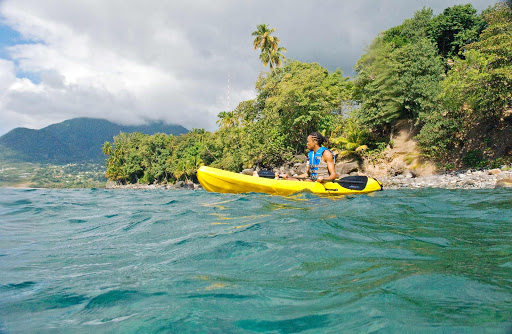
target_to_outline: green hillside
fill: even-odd
[[[20,128],[14,129],[0,138],[0,160],[26,162],[62,164],[82,162],[104,162],[104,157],[101,148],[105,141],[112,141],[114,136],[122,132],[130,133],[139,132],[150,135],[156,133],[163,133],[176,135],[187,133],[187,129],[179,125],[156,122],[139,126],[124,126],[101,119],[85,118],[76,118],[48,126],[39,130]]]

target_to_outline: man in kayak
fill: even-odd
[[[324,143],[325,139],[320,133],[314,132],[307,137],[307,148],[310,150],[308,154],[308,172],[294,178],[287,175],[282,175],[283,179],[292,180],[296,180],[309,177],[308,181],[314,180],[318,182],[332,181],[338,177],[338,176],[335,170],[335,158],[333,153],[329,150],[321,145]]]

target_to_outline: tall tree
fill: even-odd
[[[448,92],[459,91],[463,88],[460,102],[469,104],[472,109],[480,113],[483,117],[494,116],[497,120],[512,104],[512,9],[503,2],[495,5],[492,11],[484,15],[488,26],[480,35],[480,41],[465,46],[467,59],[455,64],[448,81],[452,85],[448,87]]]
[[[274,69],[282,64],[282,59],[286,59],[283,53],[287,51],[285,47],[279,47],[280,40],[275,36],[270,35],[277,29],[275,28],[270,29],[266,24],[261,24],[257,26],[257,30],[252,33],[252,36],[256,36],[253,42],[254,49],[260,49],[260,54],[259,58],[262,62],[264,66],[269,65],[271,69]]]
[[[445,59],[450,58],[450,59],[459,58],[459,53],[462,47],[477,40],[479,35],[485,27],[485,22],[481,16],[477,15],[477,10],[470,4],[458,5],[444,9],[443,13],[433,18],[426,30],[428,35],[436,44],[439,50],[440,55]]]
[[[313,131],[329,130],[329,123],[333,116],[341,114],[344,103],[352,98],[352,85],[339,69],[331,74],[317,63],[302,63],[297,61],[287,62],[282,71],[260,76],[256,88],[259,94],[258,99],[261,108],[258,122],[276,129],[275,136],[272,140],[274,144],[279,143],[284,150],[296,154],[303,153],[305,137]],[[264,145],[267,141],[265,137],[262,137]]]
[[[362,123],[367,124],[382,134],[386,133],[395,122],[400,119],[411,119],[415,120],[436,108],[436,98],[440,91],[439,83],[443,72],[442,63],[437,54],[437,49],[426,35],[425,30],[432,18],[432,11],[428,9],[423,9],[415,13],[414,18],[406,20],[402,25],[390,29],[382,33],[373,43],[357,63],[355,68],[358,73],[358,77],[356,81],[357,96],[361,103],[361,108],[356,112],[356,116]]]

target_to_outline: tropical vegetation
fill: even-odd
[[[281,54],[286,50],[279,46],[280,40],[272,34],[275,30],[262,23],[254,33],[254,49],[260,49],[260,59],[271,71],[261,73],[256,83],[257,98],[241,102],[234,110],[222,111],[218,116],[218,130],[212,133],[198,128],[179,136],[159,134],[149,136],[140,133],[122,134],[115,137],[113,143],[106,142],[102,149],[107,156],[107,178],[121,182],[170,182],[193,179],[197,168],[203,164],[234,171],[250,167],[274,167],[293,162],[297,155],[305,153],[305,139],[311,131],[320,131],[331,138],[327,145],[341,156],[364,156],[366,151],[376,152],[386,146],[397,123],[407,121],[415,127],[416,138],[424,157],[457,167],[480,167],[511,160],[512,146],[509,138],[512,134],[512,4],[507,0],[479,13],[470,4],[452,6],[436,16],[428,7],[417,11],[412,18],[379,34],[354,66],[358,75],[352,80],[338,70],[330,72],[319,64],[286,59]]]

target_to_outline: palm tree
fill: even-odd
[[[280,67],[282,63],[282,60],[280,59],[286,59],[286,58],[283,53],[287,51],[286,48],[282,47],[278,47],[278,49],[274,52],[272,52],[271,57],[272,62],[271,64],[271,69],[272,67],[272,63],[274,64],[274,67]]]
[[[226,127],[228,128],[238,126],[239,124],[238,116],[236,115],[234,111],[229,112],[223,111],[218,114],[218,120],[215,122],[222,128]]]
[[[284,47],[279,47],[280,40],[276,37],[270,35],[277,29],[275,28],[269,29],[266,24],[261,24],[257,26],[257,30],[252,33],[252,36],[255,36],[253,43],[255,51],[258,47],[261,51],[259,58],[262,62],[265,67],[269,64],[270,68],[273,69],[280,66],[282,62],[280,58],[285,59],[283,53],[287,51]]]

